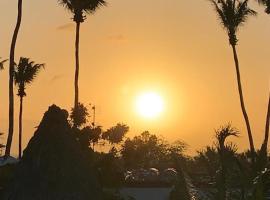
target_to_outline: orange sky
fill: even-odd
[[[241,150],[248,147],[244,122],[241,113],[236,85],[235,72],[231,48],[228,44],[227,36],[222,29],[212,8],[208,2],[203,0],[110,0],[107,7],[101,9],[93,16],[89,16],[81,29],[81,49],[80,100],[85,103],[95,103],[97,107],[97,122],[105,128],[109,127],[119,122],[127,123],[131,128],[130,135],[138,134],[145,130],[149,130],[170,140],[181,139],[187,142],[190,146],[190,152],[212,143],[214,130],[225,123],[230,122],[242,131],[242,137],[236,140]],[[29,57],[39,63],[46,62],[46,70],[41,72],[37,79],[27,90],[24,107],[24,147],[34,131],[47,107],[54,103],[69,110],[73,103],[74,45],[74,26],[71,20],[71,15],[58,5],[56,0],[24,0],[24,13],[22,26],[17,45],[16,55],[17,59],[21,56]],[[263,13],[263,9],[252,3],[253,8],[259,12],[258,16],[249,20],[239,33],[239,44],[238,49],[247,108],[249,113],[255,142],[258,147],[262,139],[264,128],[270,77],[269,54],[270,17]],[[157,120],[145,120],[139,117],[134,111],[134,101],[137,95],[146,90],[155,91],[163,96],[166,108],[164,113]],[[0,18],[0,57],[8,58],[10,42],[16,18],[16,0],[0,0],[1,11]],[[0,94],[2,98],[0,106],[0,131],[7,133],[8,117],[8,70],[0,72]],[[18,98],[16,98],[15,129],[15,136],[13,146],[13,153],[17,154]]]

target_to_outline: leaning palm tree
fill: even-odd
[[[255,150],[252,133],[251,129],[248,115],[246,110],[245,105],[242,88],[240,72],[238,57],[236,48],[237,42],[238,44],[237,32],[240,26],[244,25],[244,24],[249,16],[256,15],[256,12],[248,7],[248,0],[210,0],[214,7],[220,20],[222,25],[226,31],[228,35],[229,39],[229,43],[232,47],[235,65],[237,78],[238,89],[240,100],[241,107],[244,118],[246,125],[250,146],[250,150],[252,155],[252,161],[254,164],[255,158]]]
[[[44,66],[44,64],[36,64],[28,58],[21,57],[18,65],[15,66],[14,76],[14,80],[17,87],[18,87],[18,91],[17,95],[19,96],[20,100],[19,122],[19,159],[21,159],[22,153],[22,124],[23,104],[23,99],[26,95],[25,91],[26,87],[27,84],[31,84],[34,80],[39,72]]]
[[[264,166],[263,166],[267,160],[267,152],[268,142],[269,134],[270,116],[270,93],[269,95],[268,106],[266,118],[265,133],[263,142],[261,146],[260,153],[260,158],[262,162],[261,165],[262,169]],[[270,0],[256,0],[258,3],[264,6],[265,6],[265,12],[268,14],[270,14]]]
[[[14,123],[14,94],[13,90],[14,76],[14,72],[15,60],[14,62],[15,56],[15,49],[18,35],[21,23],[22,17],[22,0],[18,0],[18,9],[17,22],[14,31],[11,43],[10,51],[9,66],[9,122],[8,135],[5,152],[5,158],[7,158],[10,154],[11,146],[13,137]]]
[[[105,5],[106,4],[105,0],[58,0],[58,2],[71,12],[73,15],[73,20],[76,24],[76,30],[75,51],[75,57],[76,61],[75,74],[75,78],[74,85],[75,89],[74,110],[76,112],[79,102],[79,88],[78,84],[79,74],[79,49],[80,29],[80,24],[84,22],[86,18],[86,14],[92,14],[100,7]],[[74,124],[75,127],[77,127],[77,124]]]

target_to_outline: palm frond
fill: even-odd
[[[15,85],[19,86],[18,87],[18,95],[20,96],[24,96],[26,95],[24,90],[26,85],[32,83],[41,69],[45,67],[45,64],[36,64],[28,58],[21,57],[18,66],[17,64],[15,65],[14,78]]]
[[[230,39],[230,43],[235,45],[237,42],[236,33],[238,30],[240,26],[244,25],[244,24],[247,20],[249,16],[253,16],[256,15],[256,12],[250,8],[249,8],[248,4],[248,0],[209,0],[213,6],[222,25],[228,33]]]
[[[4,64],[7,60],[8,59],[0,61],[0,70],[3,70],[4,68]],[[0,58],[1,60],[1,56]]]
[[[238,137],[239,137],[240,133],[239,132],[236,128],[232,127],[231,124],[226,124],[228,125],[223,126],[219,129],[215,131],[216,133],[216,138],[219,144],[219,146],[224,146],[226,139],[231,136]]]
[[[58,0],[59,4],[63,6],[63,7],[67,9],[71,12],[75,14],[77,12],[94,13],[96,10],[97,9],[101,7],[101,6],[105,6],[107,4],[105,0]]]

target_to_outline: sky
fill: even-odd
[[[222,28],[210,3],[206,0],[109,0],[107,6],[100,9],[93,15],[89,15],[81,27],[80,60],[80,101],[87,105],[91,103],[96,105],[96,122],[105,129],[110,127],[119,122],[127,124],[130,128],[129,137],[137,135],[148,129],[153,134],[161,135],[169,141],[181,139],[189,145],[189,152],[193,153],[205,146],[213,143],[215,130],[221,126],[230,122],[241,132],[241,137],[234,140],[241,150],[248,149],[248,141],[245,126],[240,107],[236,82],[235,69],[231,50],[226,33]],[[39,75],[33,84],[26,88],[27,95],[24,101],[24,117],[23,146],[25,147],[30,139],[49,105],[54,104],[70,111],[73,104],[74,92],[73,86],[75,61],[74,52],[75,27],[70,13],[58,4],[56,0],[23,0],[23,19],[16,50],[16,61],[21,56],[28,57],[38,63],[46,63],[46,67]],[[255,143],[257,147],[261,144],[264,132],[268,96],[270,85],[269,47],[270,41],[270,17],[263,13],[263,8],[257,6],[254,1],[250,6],[258,12],[258,16],[250,18],[244,27],[238,32],[239,42],[237,47],[239,57],[245,101],[251,123]],[[8,59],[11,39],[16,20],[16,0],[0,0],[1,11],[0,18],[0,57]],[[147,120],[139,116],[135,110],[135,100],[138,95],[147,91],[157,92],[164,100],[164,110],[157,119]],[[0,72],[0,131],[7,134],[8,120],[8,69]],[[18,121],[19,99],[15,97],[15,124],[14,139],[12,150],[13,155],[17,155],[18,137]],[[5,136],[1,142],[7,142]]]

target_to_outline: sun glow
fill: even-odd
[[[146,92],[148,93],[144,93],[138,96],[136,100],[136,110],[139,115],[145,118],[155,118],[159,116],[162,112],[164,109],[164,104],[163,100],[159,94],[152,92]]]

